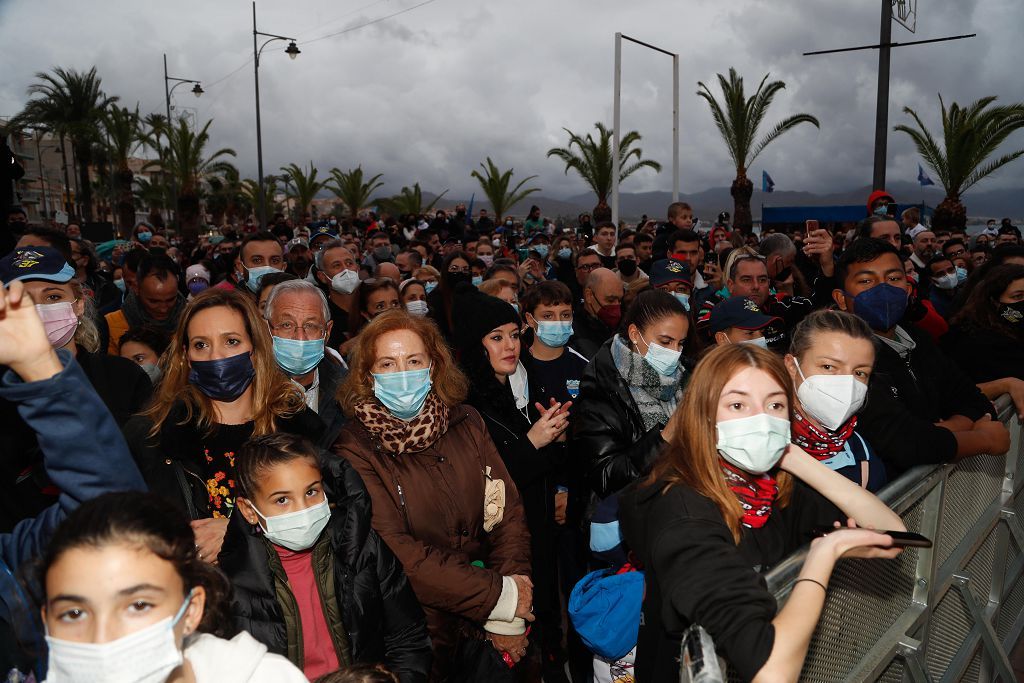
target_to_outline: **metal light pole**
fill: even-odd
[[[885,186],[886,172],[890,70],[892,23],[892,0],[882,0],[881,22],[879,44],[879,58],[876,109],[876,120],[873,172],[873,190],[883,190]]]
[[[678,201],[680,180],[679,169],[679,58],[677,54],[625,35],[621,33],[615,33],[615,54],[613,112],[613,160],[611,210],[613,222],[618,232],[619,216],[619,178],[621,170],[621,164],[619,156],[621,112],[621,51],[623,39],[672,57],[673,61],[673,189],[672,198],[673,202]]]
[[[163,55],[165,90],[165,100],[167,123],[168,129],[174,126],[171,116],[171,95],[176,87],[186,83],[195,84],[191,91],[198,99],[204,92],[198,80],[170,77],[168,74],[166,52]],[[171,178],[172,202],[168,210],[170,218],[176,218],[176,211],[177,193],[176,182],[172,173]],[[161,170],[166,173],[166,168]],[[169,130],[167,134],[169,140]],[[171,81],[174,85],[170,86]]]
[[[300,52],[296,44],[296,39],[257,31],[256,19],[256,5],[255,0],[252,4],[253,10],[253,33],[254,67],[256,114],[257,147],[258,167],[258,194],[259,228],[266,229],[266,210],[263,186],[263,171],[259,82],[258,74],[260,54],[268,44],[277,40],[289,41],[289,45],[285,51],[291,59],[295,59]],[[258,46],[258,39],[261,36],[268,38],[262,46]]]

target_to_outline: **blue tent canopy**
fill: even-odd
[[[807,220],[817,220],[821,223],[859,222],[866,217],[866,210],[863,204],[856,205],[808,206],[774,207],[762,206],[762,214],[761,221],[762,225],[766,225],[786,223],[802,223]],[[921,211],[923,216],[930,216],[934,210],[923,203],[917,204],[899,205],[899,211],[916,205]]]

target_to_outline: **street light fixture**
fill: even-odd
[[[194,87],[191,92],[198,98],[205,92],[199,83],[196,83]]]
[[[253,8],[253,37],[255,88],[258,171],[258,195],[259,225],[261,230],[266,227],[266,210],[263,187],[263,171],[259,82],[259,75],[260,56],[264,48],[269,44],[278,40],[290,42],[285,52],[293,61],[301,51],[296,44],[296,39],[258,31],[256,21],[256,5],[255,0],[252,4]],[[259,36],[269,38],[262,45],[258,45]]]
[[[170,77],[168,74],[166,53],[163,53],[165,89],[165,101],[167,121],[168,127],[173,127],[173,123],[171,117],[171,95],[176,88],[184,83],[195,84],[191,91],[198,99],[204,92],[198,80]],[[176,206],[177,197],[176,184],[173,178],[171,179],[172,195],[172,207]],[[175,82],[173,86],[169,86],[171,82]],[[174,211],[173,207],[169,211]]]

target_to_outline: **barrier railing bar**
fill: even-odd
[[[907,634],[914,631],[925,619],[927,610],[925,606],[912,603],[911,607],[901,614],[885,633],[879,636],[875,645],[864,654],[859,665],[848,674],[845,680],[851,683],[858,681],[871,680],[877,679],[900,653],[908,647],[908,640],[917,643],[912,647],[916,649],[920,647],[920,641],[914,641],[908,638]]]
[[[963,598],[975,620],[975,628],[979,628],[984,649],[991,660],[997,673],[1006,681],[1011,681],[1015,679],[1012,666],[1006,653],[1003,649],[991,625],[984,615],[977,601],[969,589],[970,577],[964,576],[959,578],[958,586]]]

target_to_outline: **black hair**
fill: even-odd
[[[872,330],[864,320],[857,316],[844,311],[823,309],[812,312],[793,328],[790,333],[790,344],[789,353],[799,360],[807,351],[813,343],[813,339],[817,334],[828,333],[840,333],[856,339],[861,339],[872,341],[874,337]]]
[[[399,678],[381,663],[364,663],[354,663],[349,666],[319,677],[314,683],[399,683]]]
[[[519,284],[519,273],[517,265],[512,259],[506,258],[496,258],[485,272],[484,277],[485,281],[494,278],[497,273],[506,272],[513,274],[513,286],[518,288]]]
[[[601,230],[605,228],[612,228],[613,230],[617,229],[615,223],[608,221],[602,221],[593,226],[593,232],[595,235]]]
[[[279,238],[269,231],[264,230],[247,235],[243,240],[238,252],[238,257],[241,258],[244,253],[244,247],[253,242],[271,242],[280,245]]]
[[[148,256],[148,252],[144,249],[140,248],[134,248],[127,252],[124,259],[123,267],[134,272],[137,272],[144,257]]]
[[[872,229],[875,224],[885,222],[893,222],[900,226],[900,231],[902,236],[903,230],[900,221],[893,217],[889,216],[884,216],[872,215],[864,219],[856,226],[855,239],[867,238],[871,238]]]
[[[634,246],[639,242],[645,243],[648,242],[653,242],[653,238],[650,234],[642,232],[638,232],[634,237]]]
[[[180,280],[180,270],[177,264],[161,250],[155,250],[143,255],[137,268],[137,281],[140,285],[146,277],[153,276],[162,281],[171,276]]]
[[[269,287],[273,287],[284,282],[299,279],[296,275],[282,271],[278,272],[268,273],[260,278],[259,283],[259,288],[258,293],[262,294],[263,290]]]
[[[389,289],[393,289],[400,300],[400,294],[398,286],[391,278],[385,277],[377,277],[375,278],[369,278],[361,281],[358,288],[358,311],[361,313],[369,313],[366,309],[371,295],[379,291]]]
[[[887,254],[893,254],[902,265],[903,261],[898,250],[889,242],[876,238],[863,238],[854,240],[848,248],[844,250],[836,265],[836,279],[838,287],[843,288],[850,267],[855,264],[873,261]]]
[[[239,450],[235,460],[235,477],[238,494],[251,500],[260,486],[259,480],[266,471],[275,466],[302,458],[310,460],[319,467],[318,451],[310,441],[303,436],[281,432],[250,438]]]
[[[621,330],[627,330],[631,324],[642,330],[657,321],[671,315],[680,315],[687,318],[687,312],[680,301],[673,295],[665,291],[657,289],[650,289],[641,292],[634,300],[627,310],[622,321]]]
[[[84,503],[67,517],[56,530],[37,566],[39,584],[45,588],[47,573],[64,553],[79,547],[98,549],[115,544],[128,544],[142,548],[173,565],[184,584],[183,598],[195,587],[202,586],[206,592],[204,614],[197,630],[219,636],[225,636],[231,625],[229,605],[231,586],[226,576],[217,568],[199,558],[194,533],[186,516],[167,500],[155,494],[139,492],[105,493]]]
[[[122,335],[118,341],[119,350],[126,343],[133,342],[143,344],[151,348],[158,357],[161,356],[168,347],[170,343],[170,335],[162,330],[149,325],[145,325],[141,327],[130,329]]]
[[[959,245],[967,249],[967,246],[963,240],[959,238],[951,238],[945,242],[942,246],[943,253],[948,247],[953,246]]]
[[[520,299],[521,313],[533,313],[539,305],[549,306],[565,304],[573,305],[573,297],[570,289],[563,282],[556,280],[545,280],[528,288]]]
[[[70,265],[75,266],[71,249],[70,238],[64,233],[54,228],[38,226],[26,226],[21,234],[24,236],[32,236],[40,238],[49,244],[49,246],[61,253],[61,254]]]
[[[937,252],[932,256],[926,264],[930,274],[931,272],[931,266],[938,263],[944,262],[948,262],[952,264],[952,259],[943,253],[941,252]]]
[[[669,237],[667,244],[668,250],[674,250],[675,244],[680,241],[686,243],[696,243],[701,244],[701,239],[698,233],[691,229],[684,229],[675,230]]]
[[[1024,342],[1024,334],[1015,326],[1007,324],[999,315],[999,298],[1011,283],[1024,277],[1024,266],[1015,264],[1003,264],[988,270],[984,278],[976,281],[962,307],[950,320],[951,325],[965,325],[973,330],[982,332],[999,331],[1013,336]]]

